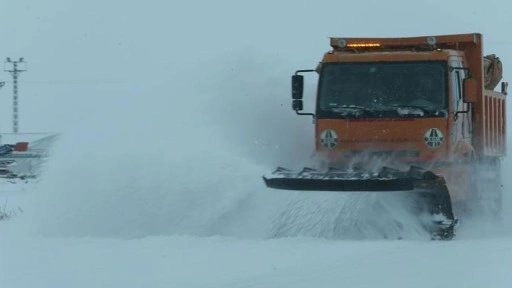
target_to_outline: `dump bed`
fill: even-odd
[[[483,103],[482,119],[483,125],[482,124],[483,152],[483,156],[505,156],[506,152],[506,103],[504,94],[489,90],[484,90],[482,103]]]

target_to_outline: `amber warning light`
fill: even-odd
[[[338,46],[341,48],[376,48],[381,47],[381,44],[380,43],[370,42],[346,43],[348,42],[344,39],[340,39],[339,41],[338,39]]]
[[[376,48],[382,46],[378,43],[350,43],[352,44],[347,44],[346,47],[353,48]]]

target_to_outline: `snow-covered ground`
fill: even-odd
[[[136,239],[78,238],[1,238],[0,243],[3,247],[0,265],[2,287],[216,287],[430,287],[437,286],[458,287],[509,287],[512,280],[512,238],[494,238],[482,240],[460,240],[449,242],[405,241],[339,241],[305,238],[291,238],[268,240],[215,237],[167,236]]]
[[[180,169],[154,159],[155,166],[134,171],[119,158],[112,162],[100,155],[105,161],[93,170],[86,164],[77,169],[75,160],[60,149],[64,156],[54,155],[59,165],[47,167],[51,171],[41,183],[23,185],[4,183],[0,200],[8,210],[22,207],[23,211],[9,221],[0,222],[0,282],[2,287],[300,287],[431,287],[439,284],[454,287],[509,287],[512,282],[512,234],[507,220],[497,223],[482,221],[462,224],[454,241],[431,241],[401,209],[397,198],[381,197],[376,194],[295,193],[267,190],[259,176],[264,168],[218,150],[209,159],[207,169],[192,165],[193,156],[186,151],[172,160]],[[402,221],[404,240],[394,239],[395,221]],[[98,159],[93,157],[88,164],[95,163]]]
[[[4,183],[0,199],[8,209],[24,207],[24,211],[9,221],[0,222],[0,282],[3,287],[264,287],[417,287],[431,287],[438,284],[453,287],[509,287],[512,282],[512,236],[505,222],[498,224],[484,222],[462,225],[457,238],[452,241],[431,241],[419,231],[409,230],[405,240],[383,239],[372,226],[360,231],[349,225],[345,231],[336,231],[335,222],[360,216],[340,214],[339,207],[348,202],[352,205],[372,203],[372,199],[350,196],[314,195],[276,195],[262,188],[244,189],[239,186],[233,187],[237,193],[215,193],[217,183],[209,183],[210,192],[223,198],[202,198],[208,191],[180,191],[181,201],[160,211],[155,201],[168,199],[157,190],[144,190],[148,197],[153,206],[139,199],[139,207],[128,207],[136,188],[118,195],[117,201],[98,208],[96,200],[111,201],[106,197],[80,197],[83,192],[97,185],[84,183],[87,187],[76,186],[77,194],[68,189],[69,196],[59,195],[65,199],[44,200],[34,193],[45,193],[46,197],[56,195],[40,189],[47,186],[44,182],[33,185]],[[276,229],[287,223],[289,237],[275,237]],[[344,207],[346,212],[358,213],[350,207]],[[286,210],[297,218],[282,214]],[[74,214],[70,211],[74,209],[84,209]],[[257,184],[245,179],[248,186]],[[112,210],[97,214],[108,207]],[[360,207],[362,213],[371,210]],[[71,207],[57,207],[66,203]],[[69,200],[80,196],[75,202]],[[184,193],[193,193],[188,198]]]

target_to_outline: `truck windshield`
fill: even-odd
[[[363,117],[372,118],[395,117],[446,117],[448,112],[447,82],[446,61],[411,61],[409,62],[361,62],[339,63],[324,63],[320,75],[319,95],[317,106],[317,116],[324,118],[344,118]]]

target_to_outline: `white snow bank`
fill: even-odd
[[[152,237],[134,240],[73,238],[32,238],[0,237],[0,247],[4,247],[0,264],[0,279],[3,287],[27,288],[32,287],[153,287],[326,287],[342,286],[347,287],[431,287],[437,283],[451,287],[509,287],[512,280],[512,238],[501,239],[441,242],[419,241],[330,241],[306,238],[267,240],[244,240],[221,237],[197,238],[175,236],[171,237]]]

